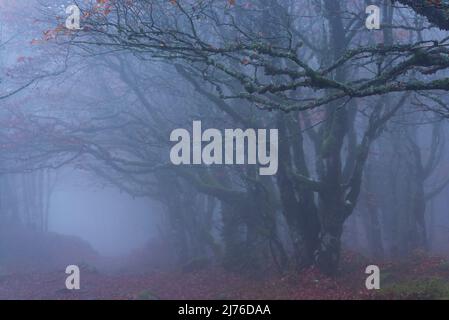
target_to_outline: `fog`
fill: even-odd
[[[113,188],[94,186],[83,183],[88,177],[72,172],[65,172],[56,184],[50,200],[49,221],[49,231],[76,236],[88,242],[100,255],[117,256],[129,254],[133,250],[143,247],[153,237],[157,236],[158,210],[157,206],[146,199],[134,199],[130,196]]]
[[[437,6],[424,11],[409,1],[372,1],[375,7],[367,11],[367,2],[339,0],[181,1],[152,0],[132,1],[26,1],[0,0],[0,299],[117,298],[278,298],[266,292],[267,282],[286,289],[278,296],[299,299],[313,293],[312,279],[335,279],[342,290],[322,288],[318,296],[365,298],[365,267],[373,265],[390,276],[390,290],[406,281],[424,281],[436,274],[438,285],[449,288],[449,143],[449,45],[447,16]],[[68,288],[62,280],[67,266],[80,267],[89,289]],[[379,298],[401,295],[379,290]],[[226,289],[212,284],[218,278]],[[52,283],[51,288],[41,288],[40,283]],[[36,284],[27,291],[23,283]],[[398,275],[405,268],[410,274]]]

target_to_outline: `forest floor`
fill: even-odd
[[[43,265],[42,261],[38,262],[39,267],[35,270],[25,267],[22,260],[17,260],[15,265],[2,263],[0,258],[0,299],[182,299],[358,299],[449,299],[449,261],[440,257],[431,257],[419,252],[406,259],[393,263],[379,263],[381,274],[381,290],[367,290],[365,286],[366,274],[364,273],[366,266],[373,263],[354,253],[345,253],[342,260],[340,274],[334,278],[327,278],[312,268],[301,272],[281,275],[277,273],[267,273],[262,277],[256,278],[243,274],[231,273],[216,267],[205,267],[187,271],[156,271],[163,269],[146,267],[139,259],[127,259],[128,263],[134,264],[134,268],[122,268],[112,267],[117,261],[103,259],[101,264],[109,266],[109,271],[85,262],[79,264],[81,271],[81,289],[69,291],[65,287],[67,259],[59,252],[59,261],[52,261],[52,267]],[[83,247],[78,253],[86,261],[93,261],[89,248]],[[57,249],[46,253],[45,261],[49,262],[49,257],[54,256]],[[75,245],[71,244],[71,254],[73,257]],[[65,239],[66,244],[74,241]],[[27,251],[22,247],[22,253]]]
[[[72,291],[65,289],[66,274],[63,269],[52,272],[15,272],[0,276],[0,299],[166,299],[445,299],[449,298],[449,263],[443,258],[422,256],[398,263],[381,265],[381,290],[368,291],[365,287],[366,276],[363,272],[365,265],[351,260],[353,255],[346,255],[339,275],[335,278],[326,278],[314,269],[309,269],[297,274],[275,275],[259,279],[227,272],[218,268],[209,268],[188,272],[152,272],[135,274],[127,273],[113,274],[101,273],[94,268],[81,265],[81,289]]]

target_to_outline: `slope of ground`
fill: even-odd
[[[86,242],[77,237],[62,235],[55,233],[34,231],[26,228],[18,227],[2,227],[0,230],[0,275],[9,272],[19,273],[36,272],[44,272],[49,270],[64,269],[67,265],[74,264],[96,264],[99,259],[98,253]]]

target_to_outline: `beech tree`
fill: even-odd
[[[449,88],[447,38],[436,29],[429,35],[422,32],[432,27],[422,19],[427,18],[432,23],[429,11],[408,3],[411,9],[397,8],[386,2],[382,4],[383,29],[373,32],[365,30],[365,3],[361,0],[350,6],[344,1],[329,0],[317,1],[296,1],[266,0],[256,3],[241,3],[237,1],[145,1],[133,2],[116,0],[103,2],[92,7],[83,7],[82,29],[56,39],[62,44],[68,44],[97,55],[111,50],[129,53],[142,61],[161,61],[171,66],[200,95],[243,127],[264,127],[275,126],[279,128],[281,154],[277,179],[257,179],[251,170],[236,174],[233,169],[225,170],[225,178],[217,179],[217,174],[211,169],[197,171],[189,168],[170,168],[175,174],[174,185],[179,185],[179,179],[221,202],[223,220],[230,222],[227,249],[240,247],[231,240],[243,235],[237,231],[241,223],[246,229],[247,253],[256,252],[251,247],[259,237],[276,243],[281,256],[285,256],[285,249],[276,232],[280,212],[285,220],[292,243],[294,265],[299,268],[315,263],[327,274],[335,274],[339,263],[343,225],[354,210],[360,195],[364,169],[372,145],[398,110],[418,100],[429,108],[442,109],[445,91]],[[150,165],[112,156],[103,144],[83,142],[84,150],[107,163],[110,167],[128,176],[146,170],[159,171],[155,156]],[[122,61],[118,71],[133,90],[143,106],[148,105],[144,92],[127,79],[126,65]],[[162,139],[167,128],[152,127],[154,136]],[[261,236],[260,227],[269,225],[269,237]],[[144,179],[133,177],[137,185],[148,184]],[[299,10],[314,19],[297,16]],[[148,123],[141,122],[142,130],[149,130]],[[406,17],[415,17],[415,24],[408,23]],[[153,122],[163,123],[155,112]],[[240,179],[246,183],[243,188],[236,183]],[[403,30],[402,36],[396,35],[395,30]],[[267,202],[262,204],[256,200],[262,198]],[[250,114],[257,109],[257,118]],[[201,116],[212,115],[202,111]],[[414,10],[425,17],[416,16]]]

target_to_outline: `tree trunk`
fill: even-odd
[[[332,276],[337,275],[341,251],[341,239],[343,228],[343,224],[347,216],[347,210],[341,200],[341,193],[339,189],[334,186],[327,189],[320,193],[320,198],[319,215],[321,222],[321,230],[319,238],[320,242],[318,249],[315,255],[315,261],[317,266],[324,274]]]

